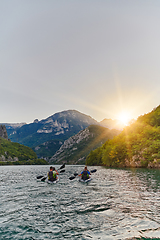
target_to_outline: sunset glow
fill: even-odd
[[[129,125],[128,124],[131,118],[130,117],[129,113],[125,112],[123,112],[119,114],[118,119],[120,121],[125,125]]]

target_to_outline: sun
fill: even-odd
[[[129,121],[130,121],[130,117],[129,113],[125,112],[121,112],[118,117],[118,119],[122,124],[127,125],[128,125]]]

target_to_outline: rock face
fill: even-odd
[[[50,160],[49,162],[54,163],[62,162],[64,158],[65,162],[68,154],[68,159],[78,148],[78,144],[82,141],[86,140],[87,141],[91,133],[90,133],[88,128],[85,128],[87,129],[81,131],[77,134],[75,136],[68,138],[70,139],[65,140],[63,145],[60,148]],[[84,159],[85,158],[81,157],[80,160]],[[80,161],[76,162],[77,163]]]
[[[11,156],[7,156],[1,155],[0,158],[0,162],[8,162],[6,161],[10,162],[14,162],[18,161],[18,157],[14,157],[12,158]]]
[[[4,138],[4,139],[8,140],[8,136],[5,125],[0,125],[0,137]]]

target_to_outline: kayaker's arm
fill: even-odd
[[[77,176],[81,176],[83,174],[83,170],[82,172]]]
[[[58,171],[56,170],[55,170],[57,175],[59,175]]]

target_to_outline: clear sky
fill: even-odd
[[[0,123],[25,122],[29,123],[37,119],[44,119],[53,114],[64,110],[75,109],[90,116],[99,121],[108,118],[116,119],[121,111],[129,113],[132,119],[149,112],[160,104],[160,4],[160,0],[44,0],[0,0],[0,119]]]

